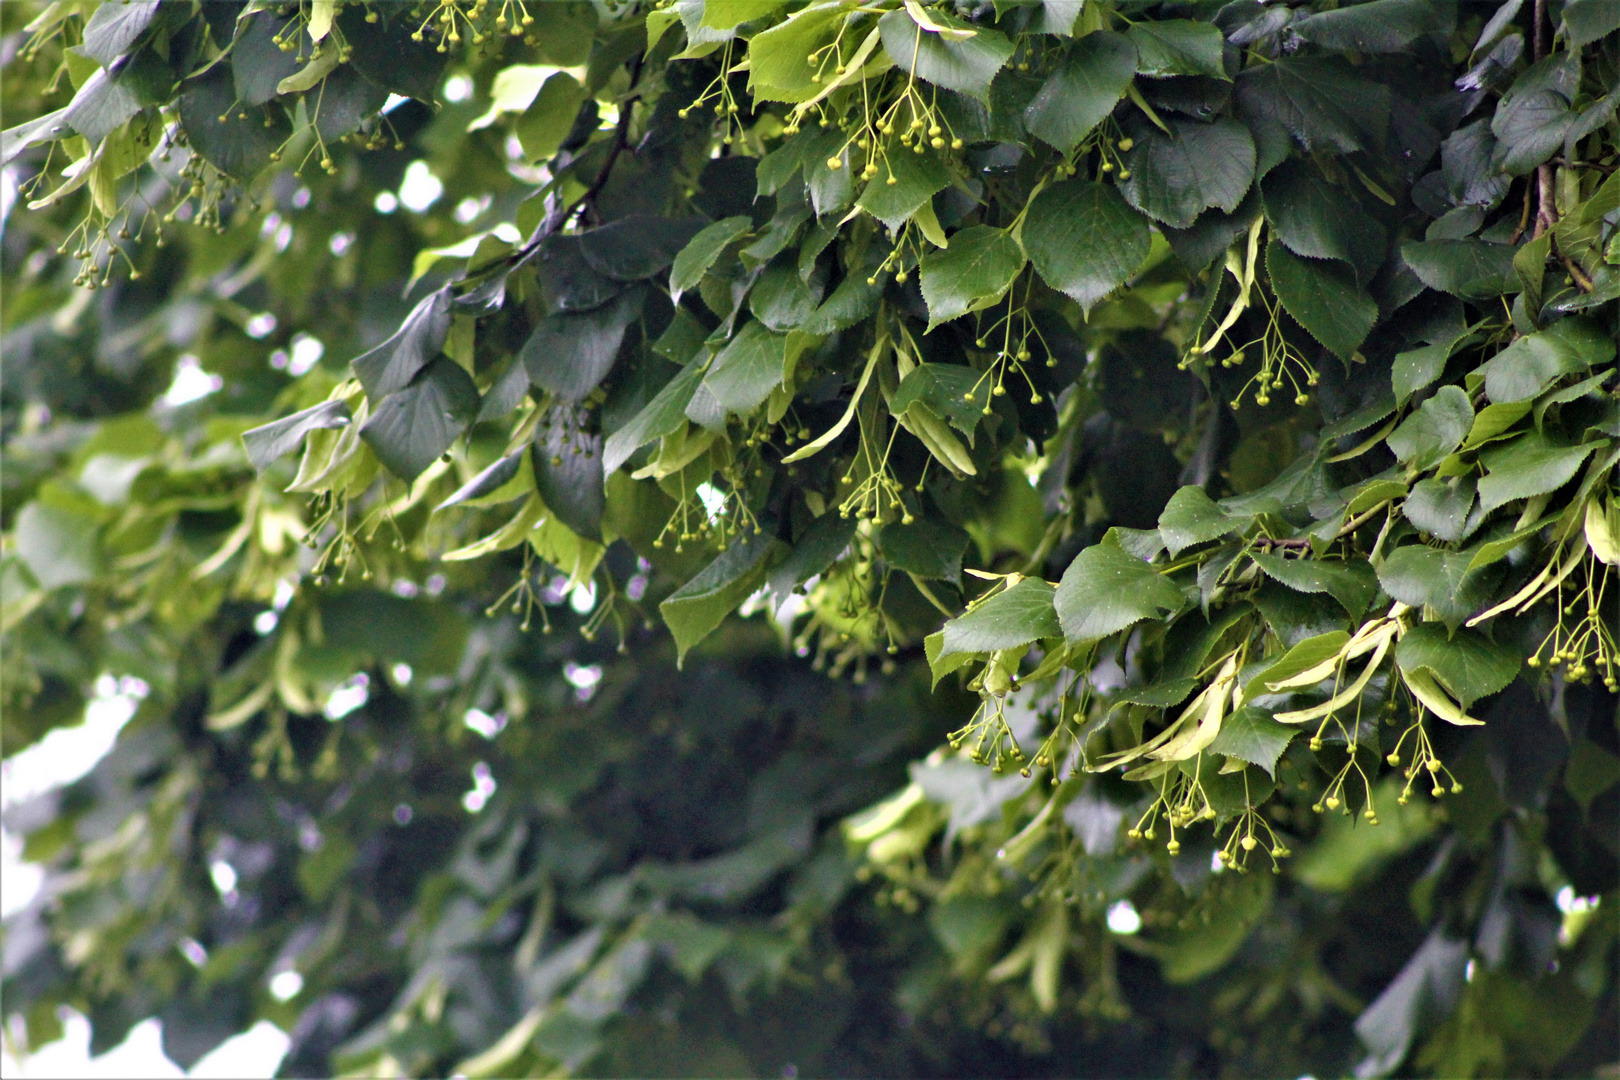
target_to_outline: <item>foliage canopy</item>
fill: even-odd
[[[262,1016],[294,1034],[286,1072],[409,1075],[931,1073],[1584,1075],[1615,1055],[1620,806],[1620,484],[1620,4],[1609,1],[954,0],[600,0],[65,0],[1,7],[8,215],[4,237],[4,730],[8,755],[78,717],[100,676],[126,677],[143,700],[114,751],[83,780],[9,813],[48,884],[4,929],[10,1037],[46,1041],[64,1003],[88,1012],[100,1047],[154,1012],[182,1064]]]

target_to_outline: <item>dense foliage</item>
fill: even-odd
[[[1586,1075],[1616,1057],[1620,826],[1620,483],[1620,7],[1611,0],[918,1],[69,0],[0,6],[5,94],[3,732],[8,756],[74,720],[108,674],[142,699],[113,752],[83,780],[10,813],[47,886],[3,931],[8,1039],[39,1045],[65,1003],[89,1014],[100,1047],[153,1013],[182,1064],[262,1016],[293,1033],[287,1074],[833,1074]]]

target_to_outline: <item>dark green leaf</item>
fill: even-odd
[[[1562,146],[1576,118],[1570,104],[1579,80],[1579,61],[1575,54],[1560,52],[1533,65],[1520,75],[1498,105],[1490,127],[1498,142],[1491,160],[1499,170],[1511,175],[1523,175],[1545,161]]]
[[[1402,636],[1395,649],[1396,662],[1403,671],[1429,670],[1465,711],[1477,700],[1502,690],[1512,682],[1520,670],[1521,659],[1511,650],[1495,643],[1478,631],[1462,629],[1450,634],[1436,624],[1424,623],[1413,627]]]
[[[549,409],[535,433],[532,450],[536,489],[552,514],[577,535],[600,542],[602,538],[601,524],[605,506],[604,471],[601,466],[602,442],[600,433],[587,430],[585,410],[557,405]]]
[[[686,421],[686,410],[705,375],[705,365],[692,363],[685,368],[624,426],[611,434],[604,448],[603,465],[605,475],[613,473],[642,446],[678,430]]]
[[[1322,664],[1336,656],[1350,639],[1349,632],[1334,630],[1307,638],[1296,643],[1253,677],[1246,686],[1246,696],[1254,696]]]
[[[388,16],[371,23],[366,20],[367,10],[363,6],[350,4],[338,17],[337,24],[343,32],[350,54],[349,63],[367,79],[386,90],[427,103],[433,103],[449,54],[438,52],[431,38],[421,41],[412,40],[412,34],[419,24],[403,10],[388,12]]]
[[[1024,578],[1010,588],[992,597],[973,610],[944,624],[944,638],[939,657],[962,653],[984,653],[1017,647],[1040,639],[1057,637],[1062,631],[1054,607],[1054,588],[1038,578]]]
[[[411,483],[436,460],[473,421],[479,409],[479,394],[470,376],[455,362],[442,356],[422,369],[408,386],[374,403],[372,414],[361,427],[360,435],[383,465],[400,478]]]
[[[114,61],[129,51],[150,25],[160,9],[156,0],[110,0],[96,8],[83,29],[80,53],[109,68]]]
[[[1620,29],[1620,6],[1609,0],[1569,0],[1562,9],[1561,16],[1569,46],[1573,49],[1580,49]]]
[[[901,416],[915,403],[922,402],[937,416],[946,419],[972,441],[977,425],[983,417],[983,408],[991,389],[982,372],[964,365],[924,363],[917,366],[903,378],[889,403],[891,414]]]
[[[1449,36],[1455,23],[1455,7],[1432,0],[1370,0],[1365,2],[1310,16],[1292,23],[1292,30],[1307,41],[1327,48],[1368,53],[1386,53],[1406,50],[1421,38],[1428,35]]]
[[[1392,366],[1392,384],[1398,405],[1403,405],[1412,394],[1430,385],[1440,377],[1453,349],[1453,344],[1437,343],[1422,346],[1395,355]]]
[[[1361,78],[1341,57],[1290,57],[1249,68],[1237,79],[1237,94],[1240,108],[1252,125],[1268,122],[1279,124],[1308,152],[1324,147],[1346,153],[1381,148],[1389,121],[1392,96],[1389,89]]]
[[[1139,138],[1125,159],[1130,175],[1121,187],[1126,200],[1141,211],[1171,227],[1186,229],[1206,207],[1217,207],[1229,213],[1235,210],[1253,181],[1255,165],[1255,145],[1246,127],[1228,119],[1210,125],[1173,117],[1168,123],[1172,133],[1168,135],[1155,129]]]
[[[1109,115],[1128,87],[1136,71],[1136,50],[1125,36],[1106,30],[1083,36],[1064,53],[1024,113],[1024,123],[1028,131],[1065,153],[1071,152],[1102,119]]]
[[[354,359],[351,365],[367,396],[374,404],[410,383],[417,373],[440,353],[447,339],[451,322],[451,295],[448,288],[439,290],[420,301],[393,335],[381,344]]]
[[[856,271],[845,277],[802,328],[807,333],[825,335],[855,326],[875,313],[883,289],[880,283],[869,283],[864,272]]]
[[[1013,54],[1013,44],[997,31],[957,20],[936,9],[931,16],[941,25],[973,31],[973,36],[963,40],[946,40],[937,33],[923,31],[905,10],[894,10],[880,18],[878,25],[885,51],[897,67],[938,86],[968,94],[981,100],[987,100],[991,80]]]
[[[709,225],[698,232],[674,258],[669,280],[672,297],[677,301],[683,292],[696,286],[726,246],[748,231],[751,225],[749,217],[739,215],[727,218]]]
[[[787,337],[770,332],[761,322],[749,322],[716,357],[703,385],[726,410],[741,414],[749,413],[763,402],[784,379]]]
[[[632,291],[601,307],[584,312],[553,314],[543,318],[522,348],[519,357],[534,384],[567,401],[580,401],[600,384],[612,367],[628,328],[640,314],[642,293]]]
[[[1376,301],[1358,287],[1349,266],[1334,260],[1302,259],[1274,240],[1266,246],[1266,268],[1273,287],[1285,310],[1318,341],[1340,357],[1349,358],[1366,338],[1377,320],[1378,312]]]
[[[377,114],[386,102],[389,93],[360,75],[351,67],[345,65],[333,70],[316,88],[305,95],[305,102],[314,119],[316,128],[323,141],[335,142],[359,130],[362,122]]]
[[[1462,442],[1469,432],[1474,420],[1474,412],[1467,394],[1461,387],[1449,385],[1441,388],[1417,410],[1411,414],[1388,436],[1387,443],[1398,460],[1410,470],[1426,471],[1450,455]]]
[[[1415,527],[1443,541],[1456,542],[1466,538],[1470,529],[1470,513],[1475,501],[1476,485],[1473,477],[1426,478],[1415,485],[1402,505],[1403,513]]]
[[[1247,526],[1250,518],[1229,516],[1200,487],[1189,485],[1179,488],[1166,505],[1159,519],[1158,528],[1171,558],[1176,558],[1182,550],[1217,538]]]
[[[286,38],[296,41],[302,37],[301,28],[290,20],[278,18],[272,10],[260,10],[238,23],[228,62],[235,91],[234,103],[250,106],[262,105],[278,95],[279,82],[300,70],[303,65],[295,51],[284,52],[276,42],[277,36],[285,33]]]
[[[1518,279],[1513,266],[1514,248],[1508,245],[1492,243],[1476,239],[1414,241],[1401,244],[1401,257],[1423,283],[1431,288],[1467,299],[1486,299],[1519,291]]]
[[[668,267],[698,232],[703,223],[696,219],[676,219],[647,215],[633,215],[577,235],[580,250],[590,267],[606,277],[618,281],[636,281],[651,277]]]
[[[1562,444],[1537,431],[1528,431],[1511,440],[1493,446],[1481,453],[1480,458],[1488,473],[1477,483],[1481,513],[1486,513],[1513,500],[1549,493],[1556,490],[1573,478],[1586,458],[1596,449],[1596,444],[1570,446]]]
[[[1378,571],[1379,584],[1390,597],[1416,608],[1430,607],[1439,618],[1454,628],[1486,604],[1491,597],[1491,586],[1498,576],[1488,567],[1469,574],[1470,553],[1452,552],[1419,544],[1410,544],[1398,548],[1390,554]]]
[[[1049,186],[1032,200],[1022,229],[1025,251],[1046,283],[1071,297],[1086,311],[1124,281],[1147,258],[1151,240],[1148,223],[1127,205],[1114,187],[1087,181],[1069,180]]]
[[[846,518],[830,510],[814,520],[796,539],[789,553],[771,573],[769,585],[779,598],[784,598],[793,590],[828,569],[848,548],[854,537],[858,522],[854,517]]]
[[[329,400],[276,421],[244,432],[242,438],[245,450],[254,467],[261,472],[268,468],[274,461],[298,448],[309,431],[341,427],[350,422],[350,412],[345,400]]]
[[[764,578],[768,560],[775,542],[769,533],[744,533],[701,572],[660,604],[660,611],[675,640],[679,661],[683,661],[687,652],[716,628],[733,609],[756,590]]]
[[[916,154],[909,152],[891,153],[861,194],[858,204],[893,231],[898,229],[925,203],[950,183],[950,173],[942,159],[935,153]],[[825,161],[816,161],[812,167],[836,173],[849,183],[850,164],[846,163],[837,170],[828,170]],[[833,207],[823,208],[819,202],[816,208],[818,214],[827,213]]]
[[[929,311],[929,329],[956,318],[1002,294],[1010,287],[1025,263],[1024,253],[1016,240],[1005,230],[977,224],[958,232],[952,237],[949,249],[930,251],[921,265],[921,290]]]
[[[1369,564],[1362,560],[1343,562],[1327,562],[1316,559],[1287,559],[1274,553],[1256,552],[1252,557],[1267,575],[1282,584],[1301,592],[1326,593],[1338,601],[1353,618],[1359,618],[1377,594],[1378,583]]]
[[[749,306],[756,319],[771,330],[786,331],[802,327],[810,321],[817,311],[820,300],[820,289],[806,282],[792,265],[776,265],[768,268],[760,275],[749,295]]]
[[[1223,62],[1225,41],[1220,30],[1209,22],[1184,19],[1142,20],[1129,27],[1128,36],[1138,55],[1138,71],[1145,76],[1154,77],[1201,75],[1222,79],[1227,78]]]
[[[470,502],[494,494],[513,480],[518,474],[521,468],[524,451],[518,450],[499,459],[476,475],[437,507],[441,509]]]
[[[228,72],[220,65],[187,83],[177,102],[181,121],[193,149],[223,173],[243,181],[255,176],[293,133],[284,111],[273,105],[243,110],[236,107],[236,95]]]
[[[1164,619],[1180,611],[1187,603],[1180,589],[1151,566],[1106,539],[1082,551],[1067,568],[1057,588],[1054,603],[1065,638],[1073,644],[1100,640],[1143,619]]]
[[[1519,338],[1482,366],[1487,394],[1493,403],[1510,403],[1533,398],[1562,376],[1608,363],[1616,354],[1615,336],[1587,319],[1566,318],[1552,325],[1549,329]]]
[[[1267,216],[1275,231],[1276,237],[1295,254],[1310,258],[1340,260],[1352,266],[1361,285],[1369,283],[1386,255],[1383,226],[1359,208],[1353,195],[1318,178],[1303,167],[1286,164],[1269,173],[1262,186]]]
[[[1250,704],[1241,708],[1225,718],[1214,741],[1206,752],[1235,758],[1263,768],[1269,775],[1275,775],[1276,762],[1294,736],[1300,732],[1298,727],[1280,723],[1264,710]]]
[[[579,235],[551,235],[543,242],[538,255],[539,275],[548,313],[589,310],[608,302],[625,290],[624,284],[599,273],[586,258]]]
[[[927,516],[920,516],[911,524],[889,524],[878,531],[877,544],[885,560],[894,568],[923,578],[945,580],[960,586],[962,558],[971,539],[966,532],[950,523]]]

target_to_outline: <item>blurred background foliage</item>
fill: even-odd
[[[87,1014],[99,1050],[155,1014],[170,1058],[185,1066],[261,1018],[292,1035],[283,1075],[890,1075],[1242,1076],[1317,1073],[1591,1076],[1615,1066],[1620,765],[1615,696],[1600,684],[1519,682],[1479,705],[1486,727],[1432,733],[1462,793],[1387,809],[1377,830],[1288,798],[1271,816],[1297,848],[1283,875],[1225,873],[1207,836],[1173,854],[1126,842],[1140,791],[1099,773],[1062,809],[1057,841],[1030,831],[1048,795],[1016,770],[992,772],[945,749],[979,698],[929,671],[921,637],[969,597],[960,570],[1038,567],[1049,578],[1113,526],[1152,530],[1178,485],[1257,490],[1320,438],[1316,409],[1225,408],[1175,361],[1225,280],[1198,275],[1244,228],[1156,235],[1146,267],[1089,312],[1043,310],[1047,365],[1030,365],[1053,410],[1019,405],[973,483],[937,472],[937,525],[887,602],[904,647],[840,651],[854,625],[752,602],[683,658],[653,610],[710,558],[649,543],[677,503],[666,487],[610,482],[600,568],[575,533],[466,560],[441,558],[503,527],[510,506],[433,507],[508,450],[506,415],[474,421],[435,480],[407,488],[348,475],[355,556],[341,574],[302,541],[319,511],[292,458],[256,472],[242,433],[330,398],[356,358],[392,335],[420,300],[505,258],[561,205],[589,193],[584,228],[673,207],[768,230],[751,153],[780,145],[783,110],[745,107],[750,145],[723,153],[712,117],[679,113],[716,80],[747,102],[730,50],[702,49],[703,4],[492,3],[522,34],[441,54],[395,33],[393,67],[358,69],[346,91],[368,111],[337,139],[295,134],[279,165],[238,187],[174,147],[113,182],[117,256],[83,289],[75,228],[95,218],[98,180],[38,207],[69,153],[56,141],[6,147],[3,267],[3,730],[8,757],[80,718],[105,674],[140,701],[113,749],[82,780],[7,810],[6,827],[48,872],[38,898],[4,925],[6,1039],[20,1051],[55,1037],[62,1005]],[[95,2],[0,4],[0,88],[9,129],[65,107],[97,70],[82,49]],[[1398,123],[1441,127],[1403,181],[1401,206],[1459,120],[1411,88],[1443,96],[1492,16],[1528,24],[1547,4],[1443,4],[1455,29],[1419,49]],[[164,3],[173,57],[248,17],[298,28],[323,4]],[[534,326],[517,302],[444,348],[491,395]],[[1229,37],[1286,6],[1132,3],[1086,4],[1086,18],[1213,20]],[[1344,414],[1389,380],[1389,344],[1370,365],[1323,363],[1321,399]],[[1213,78],[1180,71],[1146,87],[1166,116],[1229,105]],[[1019,186],[1015,135],[987,132],[968,149],[980,192]],[[622,422],[656,390],[627,373],[596,404]],[[1276,587],[1267,598],[1299,626],[1337,626],[1341,616]],[[955,3],[941,17],[990,22],[1066,6]],[[1475,68],[1485,99],[1530,61],[1495,51]],[[1589,39],[1587,75],[1613,82],[1614,27]],[[301,67],[263,40],[251,57],[279,82]],[[822,431],[842,412],[836,379],[806,413]],[[626,345],[650,365],[667,304]],[[846,338],[822,362],[858,374],[866,345]],[[303,99],[263,123],[322,130]],[[1009,707],[1011,729],[1027,743],[1041,721],[1033,707]],[[889,301],[915,316],[928,310],[896,281]],[[1368,68],[1392,84],[1404,59],[1383,56]],[[1573,0],[1548,17],[1602,18]],[[136,105],[159,117],[172,85]],[[1588,313],[1612,332],[1613,301]]]

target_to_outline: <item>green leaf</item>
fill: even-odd
[[[824,83],[834,78],[837,62],[825,49],[836,38],[839,27],[849,16],[848,10],[838,3],[815,3],[797,12],[784,21],[754,36],[748,46],[750,88],[758,99],[791,102],[807,101],[821,92]]]
[[[1580,49],[1620,29],[1620,6],[1609,0],[1570,0],[1562,9],[1561,16],[1568,44],[1571,49]]]
[[[1229,516],[1197,485],[1187,485],[1178,489],[1166,505],[1159,518],[1158,529],[1171,558],[1175,558],[1185,549],[1217,538],[1246,527],[1251,518]]]
[[[1455,22],[1455,9],[1450,5],[1429,0],[1370,0],[1364,3],[1323,12],[1295,21],[1289,28],[1305,40],[1326,48],[1364,53],[1388,53],[1406,50],[1423,37],[1430,35],[1450,36]]]
[[[897,523],[885,526],[877,532],[876,542],[885,560],[894,568],[928,579],[945,580],[960,586],[962,558],[970,541],[969,535],[957,526],[928,516],[920,516],[910,524]]]
[[[36,500],[26,504],[17,514],[12,537],[16,552],[41,587],[47,590],[89,581],[102,570],[102,561],[98,540],[98,523],[94,518],[65,507],[48,504]]]
[[[1302,259],[1273,239],[1266,248],[1266,269],[1272,285],[1285,310],[1320,343],[1342,358],[1348,359],[1366,338],[1377,320],[1378,310],[1376,302],[1356,284],[1355,276],[1347,265],[1331,260]]]
[[[749,295],[749,308],[758,321],[772,330],[787,331],[803,327],[815,316],[821,298],[819,285],[814,287],[805,281],[792,265],[775,265],[766,269],[756,281]]]
[[[181,124],[193,149],[222,173],[244,182],[253,178],[270,160],[270,155],[278,150],[292,135],[292,128],[284,110],[275,104],[244,109],[239,107],[228,71],[221,65],[185,83],[185,90],[177,100]]]
[[[1020,234],[1031,261],[1047,284],[1074,299],[1085,313],[1124,281],[1145,261],[1152,243],[1147,221],[1129,207],[1113,186],[1073,179],[1049,186],[1032,200]]]
[[[79,52],[107,67],[130,50],[148,28],[159,10],[159,4],[150,0],[109,0],[96,8],[84,27]]]
[[[1519,75],[1497,106],[1491,121],[1491,130],[1498,142],[1490,160],[1497,169],[1511,176],[1527,174],[1561,148],[1577,118],[1570,105],[1580,78],[1578,56],[1560,51],[1532,65]]]
[[[375,403],[408,385],[422,368],[438,355],[446,343],[451,323],[451,295],[447,286],[426,297],[418,303],[393,335],[382,343],[351,361],[351,366],[370,400]]]
[[[686,410],[705,375],[706,365],[694,362],[688,365],[624,426],[611,434],[605,445],[603,456],[604,474],[612,474],[643,445],[673,433],[686,423]]]
[[[1487,299],[1519,291],[1518,278],[1513,266],[1514,249],[1511,245],[1491,243],[1476,239],[1411,241],[1401,245],[1401,257],[1425,286],[1466,299]]]
[[[1155,129],[1139,138],[1124,159],[1130,175],[1122,184],[1123,195],[1130,204],[1156,220],[1174,228],[1187,229],[1206,207],[1217,207],[1228,214],[1235,210],[1254,180],[1255,146],[1248,130],[1236,121],[1222,120],[1209,125],[1173,117],[1169,122],[1170,135]]]
[[[1149,565],[1107,539],[1083,550],[1066,569],[1053,601],[1066,639],[1073,644],[1100,640],[1143,619],[1166,619],[1183,609],[1187,602],[1180,588]]]
[[[1441,374],[1456,344],[1436,343],[1399,353],[1393,359],[1391,379],[1397,405],[1403,405],[1411,395],[1435,382]]]
[[[1336,657],[1350,639],[1349,633],[1340,629],[1309,637],[1297,643],[1250,679],[1245,688],[1245,697],[1251,697],[1319,666]]]
[[[480,401],[476,386],[464,369],[443,355],[422,369],[408,386],[374,404],[372,413],[358,432],[382,464],[408,484],[429,467],[476,418]]]
[[[616,281],[638,281],[654,276],[669,266],[702,226],[701,220],[693,218],[678,219],[644,214],[634,214],[600,227],[577,234],[579,249],[587,264],[599,274]]]
[[[769,585],[779,598],[784,598],[794,589],[827,570],[849,547],[859,523],[855,518],[846,518],[830,510],[817,518],[796,538],[790,551],[771,573]]]
[[[283,52],[276,42],[276,36],[286,30],[291,20],[279,18],[271,10],[260,10],[239,22],[228,60],[228,66],[235,93],[228,105],[240,104],[250,106],[262,105],[278,95],[280,82],[298,71],[301,66],[296,52]],[[302,37],[301,28],[295,25],[286,34],[296,40]]]
[[[1465,711],[1476,701],[1506,688],[1518,674],[1522,662],[1513,650],[1497,644],[1478,631],[1461,629],[1451,634],[1431,622],[1412,627],[1400,638],[1395,651],[1396,662],[1402,671],[1428,670],[1455,699]]]
[[[1266,175],[1262,187],[1267,217],[1273,227],[1275,237],[1294,253],[1307,258],[1341,260],[1354,268],[1359,283],[1369,283],[1385,258],[1385,239],[1383,227],[1359,207],[1353,195],[1326,183],[1305,168],[1286,164]]]
[[[714,263],[726,246],[745,234],[752,225],[748,216],[738,215],[712,223],[698,232],[674,258],[669,280],[672,300],[678,302],[682,293],[697,286],[703,276]]]
[[[1328,562],[1316,559],[1286,559],[1279,555],[1267,552],[1255,552],[1251,557],[1269,577],[1294,590],[1309,593],[1326,593],[1338,601],[1352,617],[1358,620],[1377,594],[1377,584],[1371,567],[1366,561]]]
[[[1238,759],[1260,767],[1274,777],[1277,760],[1300,729],[1275,721],[1267,711],[1249,704],[1237,710],[1225,718],[1218,733],[1206,752]]]
[[[402,14],[368,23],[363,5],[350,4],[338,17],[337,25],[342,30],[350,53],[349,62],[358,72],[383,89],[426,103],[432,103],[440,86],[449,53],[439,53],[430,36],[421,41],[412,40],[412,35],[419,24]],[[551,16],[556,25],[564,20]]]
[[[1588,739],[1579,739],[1571,748],[1569,759],[1564,769],[1563,786],[1585,810],[1593,799],[1620,781],[1620,758]]]
[[[1596,444],[1569,446],[1554,441],[1543,433],[1532,430],[1481,452],[1480,459],[1487,469],[1487,475],[1477,482],[1481,513],[1486,513],[1513,500],[1551,493],[1573,478],[1586,458],[1597,448]]]
[[[600,465],[602,442],[600,434],[584,427],[586,417],[582,409],[552,406],[536,429],[532,446],[533,472],[536,489],[555,518],[579,536],[600,543],[602,539],[601,523],[605,507],[604,473]]]
[[[66,117],[68,109],[64,107],[8,129],[0,134],[0,167],[8,164],[25,149],[40,142],[55,140],[67,132]]]
[[[679,665],[683,663],[686,653],[716,628],[734,608],[755,591],[763,580],[775,541],[768,533],[744,533],[697,575],[660,604],[660,611],[676,642]]]
[[[532,464],[527,476],[515,483],[523,471],[525,452],[521,449],[498,459],[481,471],[439,505],[438,510],[458,505],[484,506],[501,504],[529,494],[533,491],[533,473]]]
[[[1067,49],[1023,114],[1027,130],[1067,155],[1115,108],[1136,73],[1136,49],[1124,35],[1108,31],[1099,31],[1080,38]]]
[[[1465,538],[1470,530],[1470,512],[1475,502],[1476,484],[1473,477],[1426,478],[1414,486],[1402,505],[1404,515],[1417,528],[1447,542],[1457,542]]]
[[[1390,554],[1378,571],[1379,584],[1390,597],[1416,608],[1428,606],[1449,626],[1454,628],[1489,601],[1495,575],[1487,568],[1469,573],[1468,568],[1471,556],[1466,552],[1453,552],[1418,544],[1410,544],[1398,548]]]
[[[386,102],[389,92],[363,78],[352,67],[344,66],[333,71],[316,88],[305,95],[305,103],[313,115],[316,130],[324,141],[335,142],[357,131],[363,122],[378,113]]]
[[[989,395],[989,385],[982,372],[965,365],[924,363],[917,366],[902,379],[888,405],[892,415],[904,415],[914,403],[922,402],[935,415],[947,420],[972,441],[977,425],[983,419],[983,407]]]
[[[140,111],[140,102],[130,90],[116,82],[107,72],[98,70],[82,85],[63,113],[62,120],[94,147]]]
[[[1513,428],[1520,420],[1531,412],[1531,401],[1523,401],[1492,404],[1479,411],[1462,447],[1464,451],[1474,449],[1487,443],[1509,437],[1503,434]]]
[[[745,415],[759,406],[784,379],[787,337],[770,331],[761,322],[749,322],[715,358],[703,385],[727,411]]]
[[[910,152],[890,154],[879,168],[879,174],[866,185],[857,204],[893,231],[898,230],[921,206],[950,183],[950,174],[942,158],[934,153],[915,154]],[[851,169],[847,161],[837,170],[828,170],[825,161],[812,161],[812,170],[838,174],[847,185]],[[817,214],[830,212],[817,204]]]
[[[975,225],[959,231],[953,236],[950,248],[930,251],[921,265],[921,290],[929,311],[929,330],[999,298],[1011,285],[1025,264],[1024,251],[1007,231],[984,225]]]
[[[1054,638],[1062,633],[1054,606],[1054,589],[1050,584],[1037,578],[1024,578],[1016,584],[992,597],[973,610],[945,624],[943,642],[936,659],[959,653],[986,653],[998,650],[1015,648],[1043,638]]]
[[[1565,318],[1545,330],[1519,338],[1482,366],[1487,394],[1493,403],[1510,403],[1534,398],[1561,376],[1609,363],[1616,355],[1615,337],[1587,319]]]
[[[772,14],[783,6],[786,0],[709,0],[703,8],[702,25],[717,30],[729,30],[741,24]]]
[[[1142,20],[1129,27],[1128,36],[1138,55],[1138,71],[1143,75],[1156,78],[1185,75],[1203,75],[1227,80],[1223,62],[1225,40],[1220,29],[1210,22],[1183,19]]]
[[[1362,78],[1346,61],[1338,56],[1285,58],[1247,69],[1237,78],[1237,97],[1241,113],[1251,125],[1274,123],[1287,130],[1306,152],[1329,148],[1344,153],[1381,148],[1389,121],[1392,96],[1387,88]]]
[[[350,412],[346,401],[338,399],[326,401],[268,424],[248,430],[241,436],[245,451],[256,470],[263,472],[276,460],[298,448],[309,431],[342,427],[350,423]]]
[[[1467,393],[1459,386],[1448,385],[1441,388],[1403,421],[1387,438],[1387,442],[1396,459],[1410,470],[1425,471],[1436,465],[1457,449],[1469,432],[1474,420],[1474,412]]]
[[[967,23],[944,14],[936,9],[932,14],[937,23],[952,29],[973,31],[972,36],[962,40],[947,40],[939,34],[922,30],[905,10],[894,10],[880,18],[878,25],[885,51],[895,66],[935,85],[964,93],[983,101],[987,100],[991,81],[1011,57],[1014,50],[1011,42],[996,30]]]
[[[859,271],[847,275],[802,327],[803,332],[821,335],[829,334],[855,326],[875,313],[883,286],[879,284],[869,284],[865,275]]]
[[[584,87],[567,72],[554,72],[547,77],[534,98],[512,126],[519,140],[526,158],[531,162],[540,162],[552,157],[573,128],[587,95]]]
[[[581,400],[598,386],[612,368],[628,328],[639,316],[643,297],[641,291],[632,291],[601,307],[586,311],[554,314],[543,317],[520,351],[519,358],[533,383],[560,399],[571,402]]]

